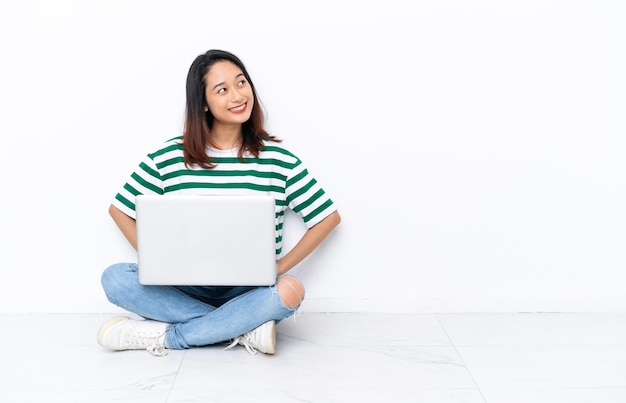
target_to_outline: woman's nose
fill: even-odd
[[[243,96],[238,90],[234,89],[230,92],[231,97],[231,101],[235,101],[235,102],[240,100],[244,97]]]

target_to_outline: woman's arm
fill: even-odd
[[[109,213],[121,231],[132,246],[137,250],[137,240],[136,221],[131,217],[127,215],[112,204],[109,208]]]
[[[341,219],[339,214],[336,210],[320,222],[306,231],[302,238],[298,242],[283,258],[278,261],[278,275],[284,274],[308,256],[312,251],[316,249],[331,231],[340,223]]]

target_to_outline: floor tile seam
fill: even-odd
[[[169,401],[171,395],[174,390],[179,375],[186,358],[188,350],[184,350],[183,352],[183,356],[180,360],[177,369],[176,369],[174,378],[169,386],[169,391],[168,389],[167,395],[166,402]]]
[[[461,362],[472,382],[475,385],[476,389],[485,403],[487,403],[487,400],[480,386],[473,375],[470,369],[467,365],[464,360],[454,343],[447,330],[442,322],[440,317],[437,314],[435,317],[441,328],[444,333],[448,339],[458,358]]]

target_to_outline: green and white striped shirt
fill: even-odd
[[[213,169],[205,169],[198,167],[187,168],[184,163],[182,137],[177,137],[164,143],[162,147],[146,156],[113,200],[113,205],[129,216],[135,219],[135,196],[142,194],[164,194],[168,193],[210,195],[254,194],[258,192],[273,195],[276,205],[276,253],[279,258],[282,252],[282,234],[285,211],[289,208],[303,218],[306,228],[310,228],[321,221],[336,210],[333,202],[310,174],[300,159],[275,142],[266,142],[259,154],[259,158],[245,154],[243,163],[237,157],[237,149],[227,150],[208,149],[208,153],[216,165]]]

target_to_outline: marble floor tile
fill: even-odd
[[[169,390],[92,390],[71,389],[61,390],[24,389],[22,390],[0,390],[0,401],[8,403],[111,403],[115,402],[142,403],[168,403]]]
[[[626,314],[441,314],[305,313],[285,320],[278,325],[277,352],[274,356],[248,354],[241,345],[224,351],[225,344],[180,351],[170,351],[166,357],[155,358],[145,351],[110,352],[100,347],[96,341],[97,330],[111,315],[96,314],[0,315],[0,320],[8,331],[0,332],[0,343],[3,347],[0,363],[0,402],[78,402],[271,402],[361,402],[496,403],[626,403]]]
[[[243,347],[225,351],[212,346],[188,352],[177,376],[174,389],[210,388],[214,390],[226,390],[234,388],[264,389],[285,387],[309,389],[318,387],[337,388],[474,388],[475,384],[452,347],[406,347],[398,348],[382,346],[369,347],[323,346],[303,344],[290,347],[282,345],[274,356],[250,356]]]
[[[457,347],[458,352],[480,389],[499,388],[626,388],[626,345],[583,345],[581,346],[463,346]]]
[[[246,390],[241,388],[228,391],[192,390],[174,390],[169,398],[168,403],[179,402],[201,402],[230,403],[253,402],[266,402],[279,403],[283,402],[348,403],[356,402],[361,403],[413,403],[417,402],[440,403],[483,403],[485,402],[478,389],[447,389],[387,388],[327,388],[322,385],[314,388],[292,388],[286,385],[284,387],[274,389],[270,388],[264,389]]]
[[[170,390],[185,352],[174,351],[155,365],[154,358],[145,351],[113,352],[93,351],[100,347],[95,345],[91,347],[64,347],[40,349],[31,347],[20,349],[10,354],[3,354],[0,370],[0,390],[19,390],[27,388],[35,390],[69,390],[84,389],[93,390],[130,389]]]
[[[486,313],[484,314],[450,314],[438,315],[440,321],[455,345],[469,345],[473,346],[484,345],[494,346],[499,345],[626,345],[626,313],[554,313],[536,314],[514,313]]]
[[[321,345],[352,346],[384,345],[391,346],[447,346],[451,345],[449,338],[438,319],[436,315],[392,314],[369,313],[365,316],[348,313],[333,313],[329,314],[313,313],[303,315],[286,319],[279,324],[279,330],[282,336],[288,337]]]
[[[134,390],[138,389],[169,390],[184,356],[184,351],[173,351],[155,366],[154,357],[145,351],[112,352],[103,349],[97,344],[96,337],[97,331],[101,323],[111,317],[100,315],[37,315],[9,316],[3,315],[4,323],[10,323],[15,332],[1,332],[0,342],[4,347],[0,367],[0,391],[18,391],[23,389],[51,391],[68,390]]]
[[[505,388],[493,389],[487,388],[482,390],[485,396],[487,403],[558,403],[562,402],[567,403],[621,403],[626,402],[626,388],[589,388],[578,387],[574,388]]]

